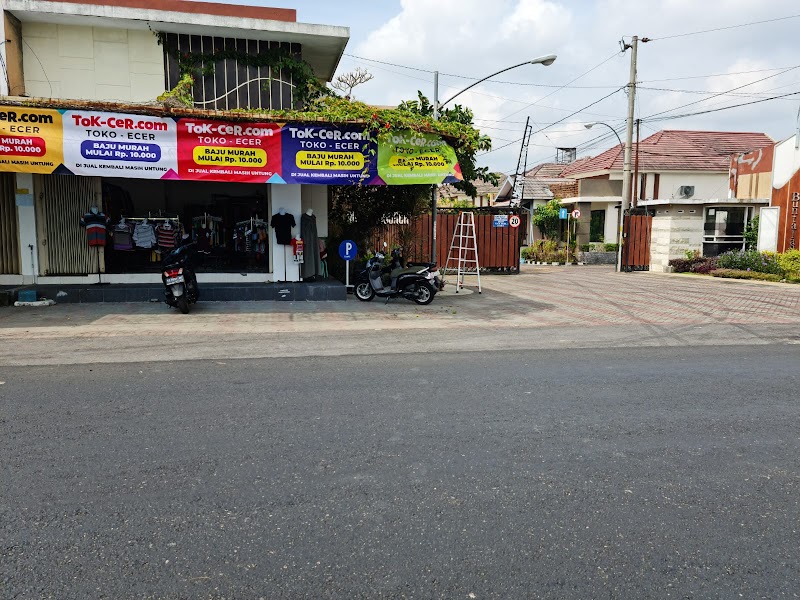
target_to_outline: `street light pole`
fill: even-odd
[[[584,124],[585,129],[591,129],[595,125],[602,125],[610,129],[614,134],[617,138],[620,146],[623,146],[623,143],[619,135],[614,128],[606,123],[602,122],[593,122]]]
[[[438,71],[434,71],[434,87],[433,120],[438,121],[442,107],[473,87],[491,78],[510,70],[529,64],[533,65],[538,64],[545,66],[550,66],[555,62],[557,55],[553,54],[549,54],[505,68],[481,79],[476,81],[441,103],[438,102],[438,95],[439,91],[438,86]],[[437,215],[438,185],[434,184],[432,190],[432,230],[431,237],[432,241],[431,252],[431,262],[436,262],[437,222]]]

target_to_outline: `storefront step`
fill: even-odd
[[[200,284],[201,302],[282,301],[287,302],[310,301],[314,302],[345,301],[347,297],[345,286],[340,281],[330,281],[312,282],[252,284]],[[14,303],[20,290],[36,290],[38,298],[52,299],[58,303],[121,303],[164,302],[164,286],[156,285],[112,284],[110,285],[68,285],[58,286],[50,285],[0,289],[0,307],[5,297],[8,305]]]

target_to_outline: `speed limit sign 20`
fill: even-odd
[[[511,215],[508,220],[508,223],[510,227],[515,228],[519,227],[521,223],[521,218],[517,215]]]

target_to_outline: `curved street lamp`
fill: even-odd
[[[618,140],[620,145],[623,146],[622,140],[616,130],[606,123],[602,122],[593,122],[584,124],[585,129],[591,129],[595,125],[603,125],[611,130],[616,136]]]
[[[438,121],[438,113],[439,109],[473,87],[483,82],[507,71],[527,65],[532,65],[541,64],[544,66],[549,66],[553,64],[558,56],[554,54],[549,54],[511,66],[496,72],[481,79],[476,81],[441,103],[437,103],[438,97],[438,72],[435,74],[437,79],[436,84],[437,89],[436,98],[434,104],[434,118]]]
[[[438,100],[438,81],[439,71],[434,71],[434,88],[433,119],[438,121],[440,108],[447,104],[460,95],[479,84],[498,75],[510,70],[527,65],[533,65],[540,64],[544,66],[549,66],[553,64],[557,58],[557,54],[549,54],[537,58],[514,65],[498,71],[476,81],[441,103]],[[437,208],[438,186],[434,185],[432,189],[432,227],[431,262],[436,262],[437,224]]]

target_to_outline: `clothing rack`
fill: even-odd
[[[171,221],[175,222],[180,223],[179,217],[149,217],[124,217],[126,221],[143,221],[166,222]]]
[[[224,221],[221,217],[211,216],[206,213],[202,216],[193,217],[192,220],[193,223],[198,222],[216,222],[220,223]]]
[[[266,225],[266,221],[257,217],[237,222],[237,227],[243,226],[250,225],[251,228],[258,225]]]

